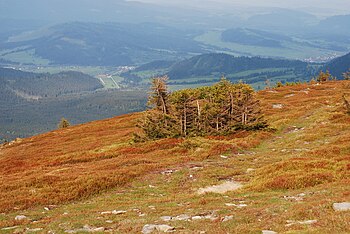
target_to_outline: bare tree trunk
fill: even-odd
[[[187,133],[187,113],[186,104],[184,104],[184,108],[183,112],[184,116],[184,134],[186,137]]]

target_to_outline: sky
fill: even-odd
[[[219,6],[224,7],[229,5],[234,6],[259,7],[273,7],[295,9],[300,9],[305,10],[310,12],[319,11],[325,11],[329,10],[331,14],[334,12],[341,13],[350,13],[350,0],[174,0],[129,0],[131,1],[135,1],[166,5],[180,5],[184,6],[188,5],[193,6],[197,6],[200,8],[214,6]]]

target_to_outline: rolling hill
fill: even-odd
[[[199,43],[193,41],[190,34],[188,32],[157,24],[146,23],[142,24],[100,23],[84,23],[77,22],[61,24],[11,37],[4,43],[0,45],[2,49],[0,57],[5,60],[22,63],[36,64],[36,62],[30,62],[35,59],[42,60],[42,64],[52,64],[106,66],[115,66],[130,65],[149,62],[161,59],[172,59],[186,57],[193,53],[200,53],[204,51]],[[27,56],[30,59],[24,60]]]
[[[322,69],[324,71],[329,70],[332,75],[337,77],[339,79],[343,79],[343,78],[342,74],[350,70],[350,53],[347,54],[341,57],[337,58],[326,64],[325,65]]]
[[[172,89],[179,89],[198,86],[209,85],[219,80],[223,74],[228,79],[233,82],[237,82],[241,80],[252,85],[257,89],[261,89],[265,87],[265,81],[270,80],[271,84],[280,81],[284,82],[307,81],[311,79],[311,77],[315,75],[319,65],[313,64],[309,64],[305,62],[294,60],[278,59],[255,57],[236,57],[228,54],[220,53],[212,53],[195,56],[181,61],[157,61],[143,65],[131,71],[121,74],[124,78],[125,82],[132,81],[132,85],[139,84],[143,85],[148,83],[150,78],[156,76],[167,75],[170,79],[169,84]]]
[[[350,179],[349,156],[350,116],[345,113],[341,95],[349,92],[349,81],[337,81],[318,84],[289,86],[258,92],[267,121],[277,131],[257,132],[240,132],[231,136],[181,139],[166,139],[141,143],[132,143],[132,134],[138,131],[135,127],[139,114],[126,115],[54,131],[25,139],[20,139],[0,146],[0,196],[0,230],[5,233],[32,231],[49,232],[91,232],[138,233],[149,228],[167,228],[182,233],[216,232],[221,233],[261,233],[263,229],[282,233],[349,233],[350,221],[349,211],[335,211],[332,204],[350,201],[349,187]]]

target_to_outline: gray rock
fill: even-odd
[[[141,233],[145,234],[149,234],[155,231],[156,229],[156,225],[148,224],[144,225],[144,226],[141,232]]]
[[[160,219],[163,221],[167,222],[172,220],[174,218],[171,216],[162,216]]]
[[[168,225],[158,225],[150,224],[146,224],[143,228],[141,232],[141,233],[145,234],[149,234],[155,232],[153,231],[164,232],[174,232],[175,230],[175,228]]]
[[[191,219],[191,216],[184,214],[182,214],[174,218],[174,220],[183,221],[187,221]]]
[[[28,219],[26,216],[22,215],[17,215],[15,218],[16,221],[23,221]]]
[[[333,205],[333,209],[336,211],[350,211],[350,202],[344,202],[342,203],[334,203]]]
[[[156,230],[160,232],[171,232],[175,231],[175,228],[168,225],[156,225]]]
[[[264,230],[263,229],[262,234],[279,234],[277,232],[269,230]]]
[[[118,210],[114,210],[113,209],[112,214],[117,215],[125,214],[127,212],[123,210],[116,211]]]
[[[222,222],[226,222],[233,219],[235,217],[232,215],[228,216],[225,216],[222,221]]]
[[[302,225],[309,225],[314,224],[318,222],[317,220],[311,220],[299,221],[287,220],[287,223],[289,223],[284,226],[289,227],[297,224]]]

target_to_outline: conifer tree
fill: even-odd
[[[228,134],[240,129],[255,130],[266,128],[267,124],[263,119],[259,102],[252,87],[243,83],[233,84],[223,77],[218,83],[212,86],[192,89],[179,90],[169,94],[166,88],[166,77],[153,79],[149,102],[153,109],[146,112],[143,117],[139,122],[138,126],[142,129],[146,139],[156,139],[170,137],[186,137],[193,136],[218,135]]]
[[[161,77],[153,78],[151,84],[152,82],[151,90],[148,102],[149,105],[154,107],[157,109],[161,110],[164,114],[168,114],[169,110],[168,103],[168,97],[169,95],[166,82],[167,82],[168,78],[167,76],[165,76]]]
[[[58,129],[62,129],[67,128],[71,125],[67,119],[63,118],[62,118],[59,123],[58,125]]]
[[[320,82],[324,82],[332,80],[335,80],[336,78],[330,74],[329,70],[325,71],[327,72],[320,71],[319,75],[316,78],[317,81]]]

